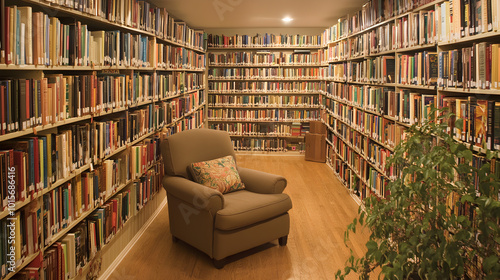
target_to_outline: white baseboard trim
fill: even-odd
[[[110,276],[128,253],[133,247],[137,241],[141,238],[144,233],[161,211],[167,204],[167,198],[166,196],[155,212],[148,220],[143,226],[136,234],[134,237],[121,252],[115,259],[112,263],[106,270],[97,280],[107,280]]]

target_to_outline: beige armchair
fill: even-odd
[[[278,239],[281,246],[286,246],[289,229],[289,216],[288,211],[292,206],[291,200],[287,194],[282,193],[288,183],[284,177],[245,168],[238,167],[238,171],[242,181],[245,185],[245,189],[223,194],[216,190],[204,186],[194,182],[188,167],[191,163],[210,160],[230,155],[235,156],[231,141],[227,132],[207,129],[195,129],[177,133],[166,138],[161,145],[166,175],[163,179],[163,185],[167,193],[170,229],[174,242],[179,239],[202,251],[212,258],[215,267],[220,268],[224,266],[226,257]]]

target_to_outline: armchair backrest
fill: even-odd
[[[192,179],[188,167],[191,163],[210,160],[230,155],[235,156],[232,143],[228,133],[223,131],[208,129],[193,129],[180,132],[167,137],[161,144],[161,148],[166,174],[172,176],[181,176],[185,178]]]

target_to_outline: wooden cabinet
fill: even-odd
[[[305,137],[305,160],[311,161],[322,162],[326,162],[326,144],[325,135],[312,133],[307,133]]]
[[[305,160],[311,161],[322,162],[326,162],[326,126],[320,121],[310,121],[310,132],[306,133],[305,138]]]

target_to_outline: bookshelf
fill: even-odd
[[[279,35],[267,34],[252,36],[243,35],[229,36],[210,34],[208,38],[208,69],[208,121],[211,128],[228,131],[231,136],[235,149],[241,151],[282,151],[303,149],[304,135],[310,120],[319,120],[320,114],[319,95],[324,86],[325,72],[320,68],[322,51],[319,36],[291,35]]]
[[[498,5],[484,7],[492,14],[486,14],[483,21],[469,21],[468,34],[460,34],[464,20],[463,9],[459,1],[397,1],[391,2],[369,1],[360,11],[339,19],[337,24],[325,30],[321,37],[324,46],[323,61],[328,63],[328,74],[326,90],[321,96],[323,109],[322,118],[329,128],[328,142],[329,148],[328,156],[330,165],[343,183],[354,193],[362,199],[369,195],[385,196],[383,185],[395,175],[392,170],[383,168],[385,159],[391,154],[393,148],[404,135],[405,128],[424,119],[426,108],[432,103],[439,107],[444,107],[455,98],[465,99],[467,109],[474,100],[486,99],[494,108],[498,89],[475,86],[463,87],[460,74],[463,58],[451,51],[473,48],[477,51],[482,42],[490,42],[490,47],[498,38]],[[478,139],[477,157],[481,157],[482,144],[478,143],[488,135],[476,135],[476,131],[467,131],[470,137]],[[488,78],[490,83],[499,79],[490,73],[482,78],[485,85]],[[493,134],[493,126],[485,121],[485,131]],[[474,80],[478,67],[470,71],[469,80]],[[450,18],[450,8],[457,14],[462,16]],[[470,67],[477,67],[478,58]],[[354,185],[354,176],[359,178]],[[495,70],[491,66],[486,72]],[[449,71],[455,71],[452,78]],[[454,59],[452,64],[448,56]],[[486,53],[493,53],[485,48]]]
[[[105,1],[51,0],[0,0],[0,27],[0,158],[2,206],[0,217],[2,226],[0,250],[1,254],[2,280],[27,277],[63,279],[84,279],[88,273],[103,273],[163,203],[165,195],[161,190],[162,164],[159,143],[162,138],[179,131],[206,126],[206,47],[204,31],[190,28],[186,23],[174,18],[164,9],[144,1],[122,0]],[[7,258],[7,224],[15,219],[15,249],[11,264]],[[101,271],[94,271],[90,264],[103,262]],[[68,264],[68,270],[64,271],[62,260]]]
[[[405,136],[405,129],[427,118],[427,113],[431,103],[440,108],[447,108],[463,120],[464,130],[459,130],[455,125],[455,118],[448,121],[447,131],[458,141],[466,143],[474,151],[473,162],[478,167],[487,162],[485,155],[487,150],[498,150],[500,141],[499,72],[500,5],[498,1],[428,0],[413,1],[409,0],[383,1],[372,0],[367,2],[359,11],[345,16],[322,33],[323,54],[322,58],[327,74],[325,91],[320,95],[321,117],[328,128],[327,143],[327,163],[359,204],[368,196],[384,197],[388,195],[385,189],[385,184],[396,177],[398,172],[385,164],[386,160],[393,152],[394,148]],[[480,262],[470,263],[466,276],[472,279],[481,279]],[[498,164],[493,164],[492,172],[499,174],[500,168]]]

